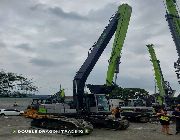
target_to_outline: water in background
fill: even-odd
[[[32,100],[32,98],[0,98],[0,109],[16,109],[22,111],[20,110],[24,110],[28,107],[27,106],[31,104]],[[15,102],[19,105],[17,106],[13,107],[15,106],[13,106]]]

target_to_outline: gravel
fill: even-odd
[[[98,140],[120,140],[118,139],[127,140],[179,140],[179,135],[166,135],[161,133],[161,128],[160,124],[142,123],[131,123],[129,128],[126,130],[118,130],[118,131],[102,129],[94,129],[94,130],[90,135],[78,136],[74,137],[72,136],[68,136],[60,134],[47,134],[49,133],[41,134],[34,134],[18,133],[18,130],[28,130],[32,129],[30,126],[31,119],[25,118],[22,116],[6,116],[4,117],[0,117],[0,126],[1,124],[0,131],[0,140],[33,140],[41,140],[39,139],[48,140]],[[171,123],[171,132],[175,134],[175,125]]]
[[[102,129],[94,129],[94,130],[90,135],[78,136],[74,137],[72,136],[68,136],[60,134],[47,134],[49,133],[41,134],[34,134],[18,133],[18,130],[28,130],[32,129],[30,126],[31,119],[26,118],[22,116],[6,116],[4,117],[0,117],[0,140],[42,140],[40,139],[47,140],[179,140],[180,136],[180,135],[175,135],[175,125],[173,124],[170,125],[171,131],[174,134],[172,135],[161,134],[161,125],[156,123],[157,124],[147,123],[130,123],[130,127],[126,130],[121,131],[117,131]],[[20,110],[24,110],[32,101],[32,99],[30,98],[0,98],[0,109],[3,108],[7,109],[8,108],[15,108]],[[16,107],[13,107],[14,102],[15,102],[20,106]]]

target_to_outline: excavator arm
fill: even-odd
[[[109,64],[107,74],[106,80],[106,84],[107,86],[111,86],[113,82],[114,75],[115,73],[119,73],[119,66],[121,55],[121,53],[124,42],[128,28],[129,23],[131,15],[131,11],[129,9],[129,12],[124,12],[124,14],[120,16],[122,17],[120,19],[119,17],[117,28],[115,35],[115,39],[114,39],[112,51],[111,56],[109,60]],[[126,9],[120,9],[121,11],[119,12],[123,13],[123,11],[126,11]]]
[[[147,44],[148,49],[151,59],[150,61],[152,62],[154,70],[156,82],[159,92],[159,94],[157,98],[157,100],[161,106],[162,104],[163,106],[165,93],[164,86],[164,80],[161,69],[160,65],[160,61],[158,60],[157,59],[153,46],[154,46],[153,44],[149,44],[148,46]]]
[[[159,93],[157,99],[157,100],[161,106],[164,102],[166,105],[170,105],[171,103],[170,99],[174,96],[175,90],[172,89],[169,82],[164,80],[163,74],[161,69],[160,62],[161,61],[157,60],[155,52],[153,46],[155,45],[151,44],[149,45],[147,45],[149,53],[150,53],[151,61],[153,65],[155,74],[156,83],[158,87],[159,91]]]
[[[83,109],[83,100],[85,83],[90,73],[94,67],[96,63],[106,47],[116,30],[117,29],[118,21],[121,20],[119,21],[123,20],[127,13],[131,13],[132,9],[129,5],[125,4],[121,4],[123,5],[120,5],[117,12],[112,18],[109,24],[105,28],[103,32],[96,43],[92,46],[91,51],[88,55],[87,59],[85,61],[79,70],[76,74],[73,81],[73,93],[74,101],[77,111]]]
[[[166,18],[168,22],[169,27],[174,41],[178,55],[179,58],[178,58],[177,62],[174,63],[174,66],[176,70],[175,72],[176,72],[178,79],[180,79],[180,18],[177,8],[176,4],[176,0],[166,0],[166,5],[167,9],[166,14]],[[178,81],[179,82],[180,84],[180,81]]]

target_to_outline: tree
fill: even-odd
[[[110,95],[110,98],[115,98],[124,100],[133,99],[144,99],[144,100],[149,97],[149,94],[146,90],[138,88],[126,88],[116,87],[112,92]]]
[[[30,80],[26,78],[21,75],[19,75],[15,73],[10,72],[0,71],[0,96],[6,97],[13,96],[13,97],[15,96],[24,97],[25,95],[30,94],[34,92],[38,91],[38,88],[37,87],[33,85],[32,79],[30,79]]]

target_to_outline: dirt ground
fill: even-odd
[[[39,139],[48,140],[98,140],[121,140],[119,139],[126,140],[179,140],[180,136],[180,135],[174,135],[175,132],[175,125],[171,123],[171,131],[173,135],[166,135],[161,133],[161,128],[160,124],[142,123],[131,123],[129,128],[127,130],[119,131],[100,129],[94,129],[94,130],[90,135],[80,136],[72,137],[74,136],[67,136],[60,134],[20,134],[16,132],[19,130],[25,130],[30,129],[30,125],[31,119],[25,118],[22,116],[10,116],[8,117],[0,117],[0,140],[33,140],[41,140]]]

